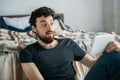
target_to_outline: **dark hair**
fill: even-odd
[[[30,25],[34,25],[36,28],[36,23],[35,25],[36,21],[36,18],[43,16],[46,17],[51,15],[53,18],[55,15],[55,11],[52,9],[44,6],[42,7],[41,7],[35,10],[31,13],[31,16],[29,21]]]

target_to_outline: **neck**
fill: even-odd
[[[40,40],[38,40],[38,43],[43,47],[47,49],[53,48],[57,46],[58,42],[57,40],[53,40],[52,42],[48,44]]]

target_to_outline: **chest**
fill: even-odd
[[[52,65],[60,63],[58,64],[64,64],[69,62],[70,64],[72,62],[74,58],[73,55],[73,51],[70,49],[66,47],[67,48],[62,48],[62,47],[58,49],[44,50],[38,50],[36,51],[34,59],[35,63],[42,65]]]

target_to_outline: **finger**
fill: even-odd
[[[120,52],[120,44],[116,46],[116,51]]]
[[[107,51],[108,54],[111,50],[111,46],[107,46],[105,50]]]
[[[114,50],[116,50],[116,48],[117,47],[113,46],[105,50],[108,52],[108,53]]]
[[[111,42],[107,45],[106,50],[108,53],[116,49],[118,44],[114,41]]]
[[[116,48],[116,51],[120,52],[120,48]]]
[[[109,43],[106,47],[106,49],[110,49],[113,44],[113,41]]]

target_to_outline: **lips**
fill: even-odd
[[[46,35],[53,34],[55,33],[53,31],[49,31],[45,33],[48,34]]]

